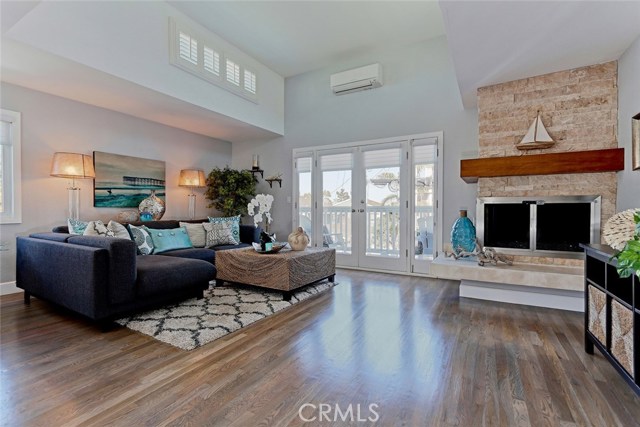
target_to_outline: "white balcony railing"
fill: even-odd
[[[400,206],[368,206],[364,213],[367,225],[366,254],[398,257],[400,253],[399,245],[400,231]],[[342,207],[324,206],[323,211],[323,246],[332,247],[343,253],[350,253],[352,246],[352,223],[351,219],[352,207]],[[415,228],[415,255],[431,254],[433,246],[433,207],[416,207]],[[299,208],[300,224],[311,237],[311,207],[306,207]]]

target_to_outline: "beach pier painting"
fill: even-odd
[[[161,161],[94,151],[94,166],[96,175],[94,182],[94,207],[137,208],[142,200],[148,197],[154,189],[158,198],[165,199],[165,175],[166,169],[165,162]]]

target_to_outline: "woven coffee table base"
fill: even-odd
[[[284,251],[274,254],[260,254],[251,248],[216,251],[216,262],[217,273],[216,284],[221,284],[225,282],[242,285],[248,285],[282,291],[285,300],[289,300],[292,291],[315,282],[328,278],[330,282],[334,282],[335,270],[335,249],[327,248],[309,248],[304,251]]]

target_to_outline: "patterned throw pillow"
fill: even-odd
[[[69,233],[69,234],[78,235],[83,235],[86,228],[87,228],[88,222],[69,218],[68,217],[67,222]]]
[[[241,215],[230,217],[218,217],[220,218],[208,217],[208,218],[211,223],[217,224],[222,223],[226,223],[230,224],[233,237],[237,245],[240,241],[240,221]]]
[[[205,247],[208,248],[220,245],[237,245],[238,241],[234,238],[231,223],[227,222],[218,222],[216,223],[203,223],[203,226],[206,231],[206,242]]]
[[[153,229],[143,226],[150,235],[154,246],[154,254],[157,254],[173,250],[193,248],[193,246],[186,229],[183,227],[172,229]]]
[[[111,221],[105,226],[102,221],[90,221],[87,226],[83,234],[83,235],[88,236],[99,236],[119,238],[131,240],[131,236],[125,227],[121,224],[115,221]]]
[[[128,224],[128,228],[133,240],[136,244],[138,248],[138,254],[143,255],[149,255],[153,253],[154,247],[152,239],[150,235],[144,227],[139,227]]]
[[[96,236],[111,237],[115,237],[115,233],[111,230],[107,228],[103,222],[98,220],[99,221],[90,221],[87,226],[83,234],[83,235],[88,236]]]
[[[203,226],[203,223],[193,223],[179,222],[180,227],[185,227],[192,243],[193,247],[200,248],[205,247],[206,241],[206,231]]]

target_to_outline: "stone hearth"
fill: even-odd
[[[479,157],[485,158],[617,148],[617,61],[537,76],[478,89]],[[474,261],[466,260],[455,261],[441,257],[434,260],[430,272],[439,277],[461,280],[460,296],[581,311],[583,307],[582,296],[583,283],[582,260],[554,257],[516,256],[514,266],[478,266]],[[617,178],[615,172],[516,176],[510,177],[484,178],[478,179],[478,197],[528,197],[601,195],[601,224],[605,223],[616,211]],[[553,147],[522,152],[515,147],[525,134],[538,111],[547,130],[556,143]]]

